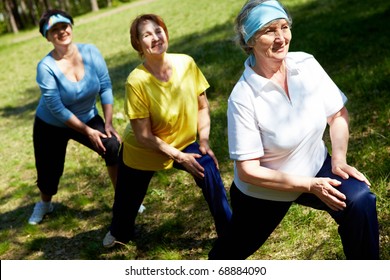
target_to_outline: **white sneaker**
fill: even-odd
[[[146,210],[146,208],[142,203],[139,208],[138,213],[141,214]]]
[[[112,237],[110,230],[105,236],[103,240],[103,246],[107,248],[110,248],[114,246],[116,242],[116,239],[113,235]]]
[[[103,240],[103,246],[107,248],[110,248],[114,246],[116,242],[116,238],[113,236],[112,235],[110,231],[108,231]],[[140,213],[141,214],[146,208],[142,203],[139,208],[138,213]]]
[[[35,225],[41,222],[46,214],[48,214],[52,212],[54,208],[51,202],[46,202],[40,201],[35,204],[33,212],[30,218],[29,219],[28,223],[32,225]]]

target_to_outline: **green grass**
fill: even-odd
[[[152,180],[145,202],[147,210],[137,218],[137,241],[108,250],[102,248],[101,243],[111,219],[111,208],[113,201],[113,190],[102,160],[83,146],[70,141],[64,173],[55,200],[55,211],[38,226],[28,226],[27,220],[38,197],[38,191],[35,185],[35,173],[32,140],[32,128],[35,109],[40,93],[35,81],[35,67],[39,60],[52,48],[40,35],[36,30],[0,37],[0,59],[1,63],[0,82],[0,171],[0,259],[205,259],[216,237],[213,222],[201,193],[187,173],[175,170],[157,173]],[[351,135],[348,160],[367,175],[377,196],[380,231],[381,258],[390,260],[390,186],[389,182],[390,70],[390,33],[386,26],[390,12],[390,3],[379,1],[294,0],[284,2],[293,16],[293,37],[291,50],[302,50],[313,54],[349,98],[348,107],[351,117]],[[229,0],[219,1],[197,0],[160,0],[126,9],[126,5],[75,18],[75,41],[94,43],[101,50],[108,64],[115,94],[115,112],[123,112],[124,82],[128,74],[140,61],[129,43],[129,24],[136,15],[147,12],[159,13],[165,20],[170,33],[170,52],[186,53],[194,57],[211,85],[208,94],[212,111],[211,145],[219,160],[223,179],[228,190],[232,180],[232,163],[228,157],[226,130],[226,102],[232,88],[242,72],[245,55],[233,42],[233,21],[244,1]],[[336,225],[326,213],[295,205],[266,243],[250,259],[345,259]],[[118,130],[123,132],[126,122],[118,116],[114,121]]]

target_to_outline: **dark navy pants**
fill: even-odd
[[[343,211],[333,211],[314,195],[307,193],[302,194],[295,202],[296,203],[317,209],[327,211],[339,225],[338,229],[342,242],[345,255],[347,259],[379,259],[379,236],[377,215],[376,208],[376,196],[373,194],[365,183],[352,178],[345,180],[335,175],[331,171],[331,159],[329,155],[321,169],[315,177],[327,177],[334,178],[342,182],[341,186],[336,188],[341,192],[345,194],[347,198],[346,202],[347,206]],[[218,239],[209,254],[209,259],[245,259],[257,251],[268,238],[286,214],[293,202],[283,202],[264,200],[251,197],[244,194],[237,188],[233,182],[230,193],[233,213],[228,232],[226,235]]]
[[[137,170],[129,167],[124,164],[122,159],[123,147],[121,150],[120,159],[117,182],[115,193],[115,198],[113,206],[113,216],[110,228],[111,233],[117,240],[125,243],[133,238],[135,221],[139,208],[147,192],[150,181],[154,174],[154,171],[149,171]],[[204,197],[208,205],[214,220],[218,236],[221,236],[225,231],[231,216],[231,211],[224,186],[219,172],[212,158],[208,155],[203,155],[197,160],[204,168],[205,177],[203,179],[195,178],[196,183],[201,189]],[[198,143],[195,142],[184,149],[182,152],[187,153],[194,153],[201,154]],[[183,166],[174,162],[174,167],[178,169],[185,170]]]

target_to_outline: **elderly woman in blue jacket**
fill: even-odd
[[[72,139],[99,153],[105,161],[111,180],[115,187],[117,172],[117,157],[121,139],[112,124],[113,106],[113,96],[111,82],[106,64],[99,50],[91,44],[76,44],[72,42],[73,32],[73,18],[65,12],[60,10],[49,10],[43,14],[40,20],[40,33],[55,47],[38,63],[36,80],[42,94],[36,112],[33,131],[33,138],[37,176],[37,185],[40,191],[41,200],[35,205],[33,213],[29,220],[29,224],[36,224],[42,221],[45,215],[53,211],[52,198],[57,192],[60,178],[63,172],[66,150],[68,141]],[[99,97],[103,108],[104,119],[100,116],[96,105],[97,97]]]

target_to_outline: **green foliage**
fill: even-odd
[[[2,69],[0,73],[0,139],[1,169],[0,186],[0,259],[205,259],[216,237],[213,222],[201,193],[190,176],[185,172],[174,170],[155,173],[145,200],[146,211],[137,218],[137,240],[108,250],[102,247],[101,243],[110,223],[113,192],[103,161],[87,149],[73,142],[68,147],[65,172],[54,200],[55,211],[38,226],[27,225],[27,220],[38,197],[31,135],[35,108],[40,95],[35,79],[35,67],[39,60],[51,50],[51,45],[39,35],[37,30],[2,36],[0,42],[0,57]],[[351,137],[348,158],[351,163],[367,174],[372,184],[372,190],[377,196],[378,214],[380,225],[381,259],[390,259],[390,204],[389,163],[390,75],[390,34],[386,26],[390,8],[390,3],[379,1],[294,0],[284,2],[293,16],[293,37],[291,49],[312,53],[349,98],[348,107],[351,119]],[[230,0],[219,1],[197,0],[159,0],[117,5],[116,9],[103,9],[97,13],[75,17],[75,41],[93,43],[99,48],[107,62],[114,87],[115,113],[123,113],[124,82],[128,74],[141,61],[129,43],[129,24],[136,15],[148,12],[158,13],[166,20],[170,36],[170,52],[188,53],[195,59],[207,78],[211,86],[207,93],[210,101],[212,122],[211,145],[218,158],[225,187],[229,189],[233,175],[232,162],[228,159],[226,124],[226,102],[232,88],[242,72],[245,55],[233,42],[233,21],[244,1]],[[250,259],[344,259],[336,223],[325,213],[295,205],[261,249]],[[118,131],[123,131],[126,121],[118,114],[113,121]]]

